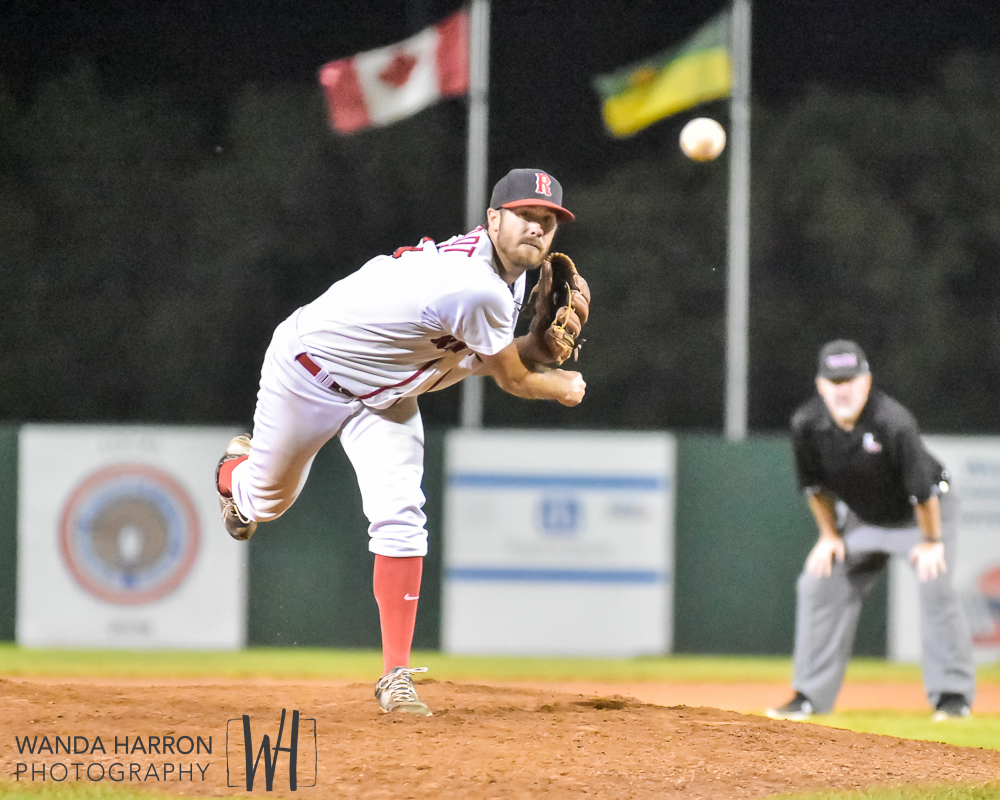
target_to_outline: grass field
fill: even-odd
[[[89,677],[137,679],[213,679],[265,678],[288,680],[313,679],[367,681],[381,670],[381,655],[375,651],[350,651],[298,648],[292,649],[256,648],[238,652],[45,650],[26,649],[0,642],[0,677]],[[510,681],[557,682],[588,680],[609,683],[663,682],[732,683],[757,682],[789,682],[792,671],[789,658],[679,656],[627,659],[509,658],[454,656],[433,652],[416,652],[412,662],[429,667],[439,680],[470,682]],[[1000,715],[976,714],[970,719],[933,723],[927,714],[886,709],[875,712],[844,711],[812,718],[816,723],[849,730],[1000,750]],[[870,798],[874,800],[919,800],[930,799],[973,800],[1000,798],[1000,783],[984,790],[958,786],[852,794],[834,793],[795,795],[800,798]],[[0,781],[0,797],[9,795],[72,800],[149,798],[157,793],[73,785],[25,788]],[[919,682],[921,673],[917,666],[870,659],[855,659],[848,670],[848,682]],[[1000,665],[980,666],[978,674],[980,684],[1000,684]]]
[[[281,679],[368,680],[381,669],[381,654],[375,650],[335,650],[315,648],[252,648],[240,651],[148,651],[28,649],[0,641],[0,677],[29,676],[177,677],[184,678],[217,676],[231,679],[248,676]],[[563,681],[583,679],[610,682],[785,682],[791,679],[791,663],[788,657],[757,657],[680,655],[623,659],[496,657],[456,656],[433,651],[415,651],[412,659],[447,680],[516,680]],[[873,659],[855,658],[848,669],[847,680],[865,682],[920,682],[920,666]],[[1000,684],[1000,663],[978,666],[977,674],[980,684]]]

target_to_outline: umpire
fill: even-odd
[[[797,475],[820,533],[798,580],[793,687],[796,694],[786,705],[766,711],[771,718],[799,720],[832,710],[850,658],[862,603],[892,556],[908,558],[919,576],[923,675],[925,690],[939,720],[969,715],[975,689],[975,673],[970,632],[946,569],[954,557],[959,504],[943,466],[925,449],[914,416],[898,402],[873,386],[865,353],[854,341],[838,340],[826,344],[819,353],[817,395],[797,409],[791,420]]]

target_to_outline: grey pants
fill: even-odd
[[[845,562],[835,562],[830,577],[816,578],[804,570],[797,581],[797,604],[793,688],[808,697],[817,713],[830,713],[838,695],[851,654],[862,604],[893,555],[908,560],[909,550],[923,538],[919,527],[883,528],[864,524],[845,506],[838,504],[838,519],[847,554]],[[931,705],[935,707],[942,693],[961,693],[971,705],[975,691],[975,671],[970,630],[948,572],[935,579],[919,583],[922,650],[921,664],[925,689]],[[941,495],[942,536],[947,564],[954,563],[958,517],[958,498],[953,491]]]

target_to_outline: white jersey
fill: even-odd
[[[399,248],[392,256],[377,256],[297,312],[296,329],[305,351],[345,389],[373,408],[384,408],[401,398],[443,388],[471,374],[478,364],[475,354],[494,355],[513,341],[515,322],[524,297],[525,277],[523,273],[511,287],[499,276],[493,266],[493,245],[485,229],[479,227],[468,233],[438,244],[426,238],[416,247]]]

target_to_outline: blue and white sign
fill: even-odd
[[[927,447],[949,470],[961,504],[957,548],[950,570],[951,580],[959,594],[972,633],[975,659],[980,663],[1000,661],[1000,437],[971,437],[927,436]],[[918,585],[912,567],[901,559],[893,559],[890,568],[889,591],[889,655],[893,660],[919,662],[921,652]]]
[[[446,443],[446,491],[442,647],[453,653],[624,656],[667,653],[672,647],[672,596],[675,441],[669,434],[520,431],[452,431]]]

